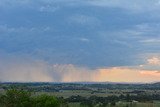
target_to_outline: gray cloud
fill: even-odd
[[[24,79],[22,78],[16,79],[24,81],[28,79],[34,81],[38,81],[38,78],[31,78],[38,70],[40,77],[44,75],[44,81],[62,81],[64,76],[71,72],[63,70],[63,74],[59,73],[61,67],[68,69],[68,67],[75,70],[77,74],[81,75],[85,72],[95,72],[96,68],[124,66],[133,66],[133,67],[145,64],[148,58],[160,53],[159,40],[160,37],[159,32],[160,27],[159,12],[159,0],[130,0],[132,1],[124,0],[53,0],[55,1],[47,0],[40,0],[36,1],[26,0],[16,0],[12,1],[8,0],[0,0],[0,41],[0,54],[4,54],[5,58],[2,57],[0,65],[3,72],[0,73],[4,75],[2,80],[13,80],[16,76],[7,75],[7,73],[18,72],[14,75],[20,75],[22,76],[27,75]],[[150,70],[151,66],[146,64],[145,68]],[[50,76],[52,71],[53,74],[51,78]],[[6,68],[2,66],[6,64]],[[31,60],[26,60],[27,57]],[[14,66],[13,61],[16,61]],[[160,69],[157,66],[156,70]],[[84,72],[79,74],[80,71]],[[152,54],[149,56],[146,54]],[[16,56],[13,59],[12,56]],[[53,67],[54,64],[57,67]]]

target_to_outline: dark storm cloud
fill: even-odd
[[[20,58],[22,59],[28,57],[34,60],[41,60],[46,62],[50,64],[72,64],[78,66],[84,67],[88,67],[92,69],[103,67],[128,66],[136,66],[145,63],[147,57],[151,57],[155,55],[153,54],[159,55],[160,51],[159,43],[160,44],[159,38],[160,39],[159,33],[160,25],[159,15],[158,13],[160,9],[160,2],[157,0],[130,0],[132,1],[124,0],[56,0],[52,1],[48,0],[39,0],[35,1],[29,0],[0,0],[0,54],[5,53],[4,56],[8,57],[8,54],[12,56],[24,56]],[[144,56],[148,53],[151,56]]]

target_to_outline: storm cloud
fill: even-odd
[[[95,77],[96,73],[101,69],[106,68],[106,72],[109,70],[113,72],[112,68],[116,67],[120,68],[126,67],[126,69],[130,69],[130,67],[136,71],[137,67],[141,70],[156,72],[160,70],[159,66],[160,46],[160,22],[159,18],[160,4],[160,0],[129,0],[131,1],[125,0],[56,0],[52,1],[48,0],[38,0],[34,1],[30,0],[0,0],[0,74],[0,80],[3,81],[94,81],[92,80],[99,81]],[[62,67],[63,68],[62,73],[58,73]],[[108,81],[115,81],[113,80],[108,78]],[[73,78],[72,74],[74,74],[76,78]],[[82,75],[87,75],[88,79]],[[117,73],[122,70],[116,70]],[[149,74],[144,72],[141,74]],[[74,72],[71,73],[71,68]],[[125,70],[129,72],[131,70]],[[107,79],[103,80],[107,81]]]

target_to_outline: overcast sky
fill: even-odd
[[[86,81],[101,81],[124,82],[151,82],[160,81],[160,4],[160,0],[0,0],[0,81],[36,82],[38,81],[61,82]]]

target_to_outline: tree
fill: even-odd
[[[7,90],[6,94],[5,95],[1,95],[0,98],[0,107],[60,107],[60,105],[64,106],[66,107],[67,105],[68,104],[63,105],[63,102],[59,99],[55,98],[57,97],[46,95],[41,95],[33,97],[32,98],[31,93],[23,90],[19,90],[11,89],[12,90]]]
[[[112,101],[110,105],[112,106],[116,106],[116,102],[114,101]]]
[[[131,101],[131,97],[130,94],[127,94],[126,97],[127,102],[130,102]]]
[[[59,107],[60,105],[60,103],[56,97],[52,96],[45,95],[42,95],[38,96],[34,98],[33,99],[34,103],[34,107]]]
[[[11,90],[7,90],[6,94],[1,96],[0,98],[0,102],[2,106],[3,105],[6,107],[27,107],[31,106],[32,102],[31,104],[31,99],[30,98],[31,94],[28,92],[21,90],[17,90],[13,89]]]

